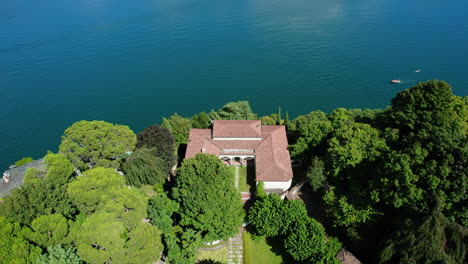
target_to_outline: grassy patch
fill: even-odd
[[[31,157],[26,157],[16,162],[15,163],[16,166],[21,166],[31,162],[34,161]]]
[[[243,235],[244,257],[244,264],[268,263],[269,264],[280,264],[284,262],[281,256],[277,255],[272,251],[271,246],[269,246],[264,238],[257,240],[252,240],[248,232],[244,232]]]
[[[214,251],[199,250],[198,253],[198,260],[211,260],[218,261],[222,263],[227,263],[228,255],[228,251],[227,247],[223,247],[219,249]]]
[[[247,168],[245,167],[239,167],[239,191],[243,192],[247,192],[250,190],[251,186],[248,184],[247,179]]]
[[[203,247],[201,248],[206,249],[216,248],[222,246],[226,246],[228,245],[228,241],[226,240],[222,240],[222,241],[216,244],[212,245],[207,245],[203,244]]]
[[[255,179],[255,166],[254,166],[248,165],[250,166],[245,166],[239,167],[239,190],[242,192],[254,192],[256,184]]]

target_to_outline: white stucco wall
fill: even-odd
[[[292,180],[288,181],[264,181],[264,188],[267,192],[268,189],[280,189],[284,191],[288,190],[291,186]]]

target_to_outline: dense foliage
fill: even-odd
[[[60,244],[69,244],[68,237],[70,231],[70,227],[68,222],[66,218],[59,214],[53,214],[49,215],[44,215],[39,217],[32,221],[30,229],[26,227],[24,231],[24,235],[27,239],[44,248]]]
[[[195,263],[197,256],[197,249],[202,245],[200,232],[198,232],[189,227],[180,227],[178,219],[180,219],[177,213],[179,209],[179,203],[174,200],[172,200],[163,193],[150,198],[148,205],[148,215],[154,225],[155,225],[163,231],[163,240],[165,247],[163,254],[165,255],[171,264]]]
[[[163,159],[165,164],[164,169],[165,171],[169,172],[174,165],[176,160],[175,153],[175,141],[170,131],[166,128],[161,127],[157,125],[153,125],[146,128],[141,132],[137,136],[138,140],[136,145],[137,149],[146,148],[151,149],[155,149],[155,155],[160,158]]]
[[[141,221],[147,217],[146,208],[147,198],[137,189],[129,188],[124,185],[125,179],[113,169],[107,168],[96,168],[86,172],[74,182],[70,183],[68,191],[74,202],[81,212],[89,215],[75,229],[76,246],[80,257],[85,261],[91,263],[100,263],[112,261],[114,263],[150,263],[156,261],[162,249],[159,228]]]
[[[450,87],[446,82],[430,81],[399,93],[392,101],[392,106],[384,110],[335,109],[330,115],[317,111],[297,118],[288,125],[292,156],[310,164],[307,176],[314,191],[322,194],[324,207],[330,231],[338,234],[364,260],[385,263],[460,263],[465,258],[466,242],[468,212],[466,206],[468,146],[467,142],[468,100],[453,95]],[[381,252],[374,255],[368,252]]]
[[[148,197],[139,190],[125,185],[125,178],[112,168],[97,167],[86,171],[79,177],[74,178],[74,167],[66,155],[49,153],[44,158],[44,168],[32,168],[25,172],[24,183],[20,188],[12,190],[11,194],[3,198],[0,204],[0,263],[84,263],[153,263],[159,259],[163,248],[161,241],[161,231],[155,226],[147,223],[147,205]],[[166,174],[163,161],[158,158],[160,164],[159,169],[164,178]]]
[[[120,168],[120,158],[124,157],[129,152],[134,150],[136,143],[136,135],[127,126],[117,125],[102,121],[85,121],[83,120],[75,123],[65,130],[61,143],[59,147],[61,153],[65,154],[67,157],[76,167],[84,170],[98,166],[103,167]]]
[[[77,237],[76,242],[79,255],[85,261],[89,263],[152,263],[159,259],[159,255],[162,250],[160,238],[160,232],[156,227],[146,224],[140,222],[130,229],[115,214],[106,212],[98,212],[89,217],[82,223],[77,231]]]
[[[195,157],[184,161],[178,172],[177,183],[173,193],[174,198],[180,203],[180,208],[179,213],[181,217],[180,224],[183,226],[192,227],[195,231],[200,232],[204,242],[211,242],[216,240],[223,239],[238,232],[238,228],[242,222],[242,205],[238,191],[234,188],[234,176],[231,170],[221,161],[214,155],[200,153]]]
[[[256,197],[247,215],[248,230],[257,236],[266,236],[287,263],[337,263],[336,253],[342,244],[365,263],[465,263],[468,241],[467,175],[468,147],[468,99],[453,95],[450,87],[446,82],[430,81],[398,93],[386,110],[335,109],[329,114],[317,110],[290,121],[287,112],[283,120],[281,111],[261,118],[264,125],[284,124],[287,128],[291,156],[308,167],[303,176],[309,182],[311,193],[303,196],[304,201],[283,201],[276,195],[266,195],[261,181],[257,186]],[[219,111],[202,112],[187,119],[176,114],[164,120],[161,126],[149,126],[136,137],[128,127],[97,121],[79,121],[66,130],[58,154],[48,153],[44,158],[45,167],[27,169],[22,185],[0,201],[0,263],[154,263],[162,257],[166,263],[175,264],[196,263],[197,250],[203,243],[226,238],[238,232],[244,215],[238,191],[234,187],[234,174],[215,156],[204,154],[185,160],[175,176],[166,181],[169,171],[175,163],[175,154],[184,155],[182,145],[187,143],[190,128],[208,128],[215,119],[257,119],[247,101],[226,103]],[[81,176],[75,177],[75,168],[85,171]]]
[[[161,126],[171,132],[174,137],[176,144],[176,148],[177,150],[180,144],[185,144],[187,143],[189,134],[192,127],[192,122],[190,119],[182,117],[175,113],[175,114],[171,116],[168,118],[163,118]]]
[[[47,248],[47,252],[39,257],[36,262],[36,264],[82,264],[83,262],[76,253],[76,248],[72,247],[63,248],[62,245],[58,245],[51,247]]]
[[[222,119],[233,120],[252,120],[257,118],[257,116],[252,110],[248,101],[240,101],[236,102],[231,102],[224,105],[218,112],[219,116]]]
[[[22,234],[22,229],[19,223],[13,222],[5,218],[0,216],[0,257],[1,263],[12,263],[25,264],[34,263],[37,258],[41,253],[41,249],[27,241]]]
[[[149,185],[153,185],[164,182],[168,174],[168,170],[167,165],[162,159],[156,156],[156,149],[148,149],[144,148],[142,149],[138,149],[126,158],[123,168],[127,184],[135,186]]]
[[[307,211],[305,206],[302,202],[297,200],[289,201],[282,201],[277,194],[269,194],[271,195],[261,197],[255,201],[254,205],[250,209],[248,215],[248,221],[252,226],[256,235],[272,237],[283,242],[283,246],[285,250],[295,262],[312,263],[340,263],[335,257],[341,245],[335,238],[325,238],[325,230],[320,223],[307,215]]]
[[[16,221],[25,224],[29,224],[36,218],[43,215],[58,213],[71,218],[76,213],[76,209],[66,191],[68,184],[73,178],[73,166],[70,162],[64,155],[49,153],[44,158],[45,167],[42,170],[34,168],[27,169],[23,180],[25,184],[19,188],[12,190],[11,194],[3,198],[3,203],[0,203],[0,215],[12,218]]]
[[[22,158],[22,159],[15,162],[16,167],[17,166],[20,166],[24,165],[33,161],[34,160],[30,157],[24,157],[26,158]]]

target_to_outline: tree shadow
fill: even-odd
[[[284,239],[286,239],[282,236],[277,236],[275,237],[267,237],[266,240],[267,244],[271,247],[271,251],[276,255],[281,256],[283,264],[288,264],[292,263],[299,264],[304,262],[294,260],[292,257],[286,250],[284,247]]]
[[[187,147],[187,144],[180,144],[178,147],[177,152],[179,159],[179,163],[185,159],[185,155]]]
[[[249,191],[251,192],[249,193],[255,193],[256,188],[255,171],[255,161],[251,160],[252,161],[247,161],[246,171],[247,173],[247,183],[250,187]]]
[[[210,259],[206,259],[208,260],[202,260],[197,263],[199,264],[224,264],[221,262]]]
[[[299,196],[304,202],[305,205],[309,216],[314,218],[318,221],[322,223],[325,222],[326,218],[325,212],[324,207],[325,209],[325,205],[322,198],[323,196],[323,192],[321,191],[314,192],[311,187],[310,184],[306,183],[301,189],[301,193]]]

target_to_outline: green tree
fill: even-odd
[[[204,242],[210,242],[215,240],[224,239],[238,232],[237,228],[241,225],[243,216],[242,205],[239,194],[234,186],[234,176],[231,170],[221,161],[216,156],[200,153],[195,157],[184,161],[178,172],[176,187],[173,190],[173,196],[180,205],[179,211],[181,218],[180,225],[187,227],[191,227],[196,231],[201,233]]]
[[[98,167],[85,172],[82,176],[78,177],[77,180],[69,184],[68,189],[68,193],[74,203],[80,211],[86,214],[90,214],[97,210],[102,202],[107,201],[108,195],[110,193],[116,189],[120,189],[125,183],[124,177],[118,174],[114,169]]]
[[[236,102],[230,102],[225,104],[218,112],[221,119],[228,120],[253,120],[257,119],[257,115],[253,112],[248,101],[238,101]]]
[[[137,150],[139,148],[146,148],[150,149],[155,148],[156,150],[155,155],[160,158],[164,160],[165,164],[165,171],[168,173],[174,165],[176,161],[175,152],[175,141],[173,136],[170,131],[166,128],[159,126],[155,124],[146,128],[138,134]]]
[[[314,158],[311,165],[308,170],[307,175],[306,175],[312,188],[315,192],[324,187],[326,180],[324,162],[317,157],[314,157]]]
[[[45,178],[46,171],[32,167],[30,168],[29,168],[25,171],[25,175],[23,178],[23,183],[28,184],[33,184],[38,182]]]
[[[262,198],[266,196],[267,196],[267,195],[264,189],[264,182],[262,181],[258,181],[256,187],[256,196],[260,198]]]
[[[282,115],[281,106],[278,107],[278,112],[277,116],[276,125],[282,125],[283,121],[282,119]]]
[[[324,202],[328,206],[326,209],[327,213],[332,217],[334,226],[343,226],[347,227],[351,226],[355,226],[360,223],[364,223],[371,219],[372,216],[379,214],[371,205],[355,205],[348,202],[347,196],[343,196],[338,198],[335,193],[335,187],[331,186],[325,193],[323,197]],[[364,200],[364,204],[368,203]]]
[[[125,233],[125,228],[122,222],[118,221],[113,214],[107,213],[97,213],[88,217],[81,225],[77,234],[77,239],[75,243],[78,251],[78,255],[85,261],[89,263],[119,263],[122,259],[122,253],[125,243],[124,239]]]
[[[67,237],[69,230],[69,226],[68,222],[66,218],[59,214],[53,214],[51,215],[47,215],[41,216],[32,221],[31,229],[27,228],[24,232],[24,236],[29,240],[40,246],[45,248],[61,244],[68,244]]]
[[[64,154],[57,154],[49,153],[44,157],[44,161],[46,165],[46,179],[58,185],[64,184],[69,182],[73,175],[74,171],[74,167]]]
[[[87,217],[77,230],[76,239],[75,243],[78,250],[78,255],[85,261],[89,263],[152,263],[159,259],[162,248],[159,230],[155,227],[141,222],[132,229],[128,230],[123,223],[118,220],[115,215],[111,213],[98,212],[88,217]]]
[[[0,217],[0,262],[4,263],[23,264],[34,263],[40,254],[41,253],[41,249],[28,242],[22,235],[22,231],[19,223],[12,222],[4,217]]]
[[[255,229],[255,231],[258,235],[270,237],[272,236],[276,236],[287,230],[284,227],[284,218],[285,214],[283,201],[275,194],[271,194],[255,201],[254,205],[249,209],[248,216],[248,221]]]
[[[100,167],[86,171],[76,182],[71,183],[68,190],[75,204],[79,207],[81,212],[89,215],[86,219],[73,228],[73,236],[80,256],[84,261],[91,263],[101,263],[105,262],[114,263],[152,263],[158,259],[162,248],[159,230],[154,226],[142,222],[147,216],[146,207],[148,202],[147,197],[136,188],[130,188],[124,185],[124,178],[113,169]],[[96,231],[101,234],[95,236]]]
[[[256,200],[254,204],[250,209],[248,215],[248,221],[253,227],[256,235],[271,237],[275,237],[279,240],[283,240],[285,249],[295,261],[310,261],[310,263],[339,263],[335,257],[341,245],[335,238],[325,239],[325,230],[317,221],[312,218],[308,217],[307,210],[304,203],[300,200],[284,201],[276,194],[271,194],[267,196]]]
[[[468,225],[468,209],[462,205],[467,203],[466,191],[468,187],[466,170],[468,158],[468,141],[466,136],[468,131],[468,100],[453,95],[451,88],[447,83],[438,81],[429,81],[424,83],[420,83],[410,89],[400,92],[392,101],[392,107],[386,111],[388,130],[393,132],[389,138],[389,144],[394,151],[390,153],[386,163],[375,184],[382,196],[381,200],[393,203],[395,207],[408,206],[415,206],[423,210],[428,210],[427,198],[435,191],[441,200],[441,205],[446,215],[464,225]]]
[[[133,229],[127,235],[128,239],[125,244],[123,251],[125,253],[124,258],[127,261],[119,263],[131,263],[135,264],[144,263],[155,263],[160,257],[163,247],[161,241],[161,233],[157,227],[147,224],[140,223]]]
[[[65,130],[61,143],[59,147],[60,153],[62,153],[77,167],[84,170],[98,166],[105,167],[119,168],[120,164],[120,158],[125,156],[125,154],[134,150],[136,143],[136,136],[127,126],[117,125],[102,121],[85,121],[84,120],[75,123]]]
[[[32,159],[32,157],[26,157],[24,158],[23,158],[20,160],[16,162],[15,163],[16,166],[22,166],[35,160]]]
[[[122,166],[125,173],[125,177],[127,184],[135,186],[149,185],[153,185],[161,183],[166,179],[167,175],[167,164],[160,158],[156,156],[156,148],[150,149],[142,148],[138,149],[125,159],[125,161]]]
[[[98,206],[100,211],[112,213],[123,223],[127,229],[131,229],[136,227],[142,220],[147,218],[147,210],[146,210],[148,199],[138,189],[134,188],[121,187],[111,189],[108,194],[105,194],[102,199],[102,204]]]
[[[411,217],[405,216],[396,226],[392,226],[394,231],[386,241],[384,247],[379,253],[379,263],[463,263],[466,256],[467,249],[468,231],[466,228],[449,222],[442,214],[439,201],[435,208],[431,208],[431,213],[418,214],[416,211]]]
[[[154,225],[156,226],[165,233],[170,232],[173,225],[173,221],[172,219],[173,215],[179,208],[179,204],[176,202],[168,198],[166,194],[162,193],[155,196],[149,199],[148,204],[147,211],[148,209],[148,215]]]
[[[191,117],[192,123],[192,127],[195,128],[204,129],[209,128],[212,122],[212,120],[208,114],[204,112],[199,113]]]
[[[171,264],[176,264],[195,263],[197,258],[197,251],[201,244],[201,238],[200,233],[190,228],[183,229],[179,226],[175,226],[172,231],[164,235],[165,240],[167,249],[167,257]]]
[[[76,212],[76,208],[73,205],[66,191],[67,187],[67,183],[71,180],[74,168],[70,162],[64,155],[49,153],[44,158],[45,167],[42,169],[31,168],[27,170],[23,179],[24,185],[17,189],[14,189],[9,196],[5,197],[3,204],[0,204],[0,215],[8,216],[23,224],[30,224],[33,219],[40,216],[56,213],[60,213],[69,218],[72,218]]]
[[[168,129],[171,132],[174,137],[176,144],[176,149],[178,149],[179,145],[182,144],[187,144],[190,131],[192,127],[192,123],[191,119],[186,118],[179,116],[176,112],[175,114],[169,117],[168,119],[164,118],[163,119],[161,127]]]
[[[297,261],[305,260],[313,257],[322,255],[325,249],[325,232],[323,227],[316,221],[313,218],[305,217],[297,221],[296,221],[292,227],[294,231],[289,233],[287,237],[284,242],[284,246],[287,252]]]
[[[208,114],[210,118],[210,120],[221,120],[221,118],[217,112],[212,109]]]
[[[129,188],[124,185],[124,177],[118,174],[115,170],[108,168],[96,168],[86,172],[74,182],[70,184],[68,191],[75,204],[81,212],[89,215],[97,211],[112,213],[120,222],[124,223],[125,227],[130,229],[135,227],[143,219],[147,217],[146,209],[147,199],[137,188]]]
[[[308,114],[309,115],[300,116],[293,120],[288,128],[288,132],[290,135],[294,143],[291,147],[291,156],[305,160],[310,159],[311,154],[314,149],[327,138],[328,134],[333,130],[331,122],[327,118],[326,114],[320,111],[315,111]]]
[[[20,223],[28,225],[36,218],[43,215],[47,215],[57,213],[61,214],[68,218],[73,218],[76,213],[76,209],[67,193],[68,184],[61,185],[57,185],[46,180],[37,180],[37,181],[24,185],[17,189],[12,190],[11,194],[3,198],[3,203],[0,203],[0,215],[9,217]]]
[[[365,160],[368,161],[373,161],[388,149],[384,139],[379,136],[379,131],[367,124],[357,123],[352,121],[348,121],[347,125],[344,125],[334,130],[331,138],[329,139],[327,152],[333,169],[333,174],[337,175],[340,170],[349,167],[354,167]]]
[[[276,123],[276,122],[272,117],[268,116],[264,116],[261,118],[262,124],[263,125],[275,125]]]
[[[35,263],[38,264],[82,264],[83,262],[76,253],[76,248],[72,247],[63,248],[62,245],[55,245],[57,246],[52,246],[47,248],[47,253],[43,254],[39,257]]]

